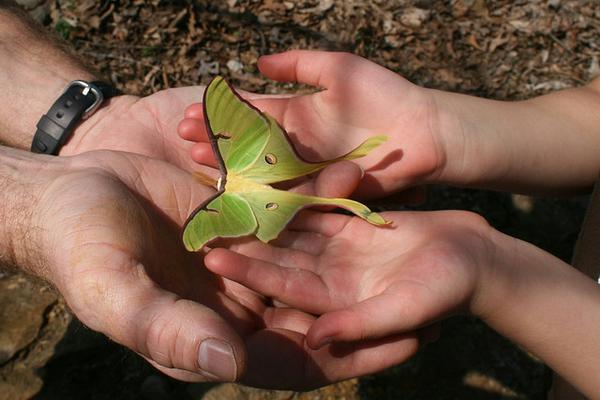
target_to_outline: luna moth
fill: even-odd
[[[254,235],[264,243],[276,238],[301,208],[316,205],[331,205],[344,208],[375,225],[388,224],[382,217],[359,202],[347,199],[308,196],[273,188],[270,184],[297,178],[317,171],[334,162],[362,157],[385,141],[386,136],[374,136],[364,142],[352,151],[332,160],[314,163],[303,161],[296,153],[283,129],[273,117],[262,112],[240,97],[222,77],[216,76],[205,90],[203,101],[204,116],[210,143],[219,165],[220,177],[216,184],[217,192],[197,207],[187,220],[183,234],[184,246],[190,251],[199,251],[210,241],[218,237],[225,238]]]

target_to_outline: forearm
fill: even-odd
[[[442,181],[464,185],[530,193],[549,194],[561,194],[580,193],[589,190],[598,177],[600,169],[600,80],[588,86],[554,93],[525,101],[513,102],[502,102],[443,92],[435,92],[436,102],[439,108],[440,134],[447,152],[447,162],[441,177]]]
[[[600,398],[600,391],[595,378],[600,366],[600,339],[596,332],[600,332],[600,288],[597,283],[567,264],[530,244],[500,234],[497,242],[499,250],[494,258],[498,263],[484,279],[485,283],[481,287],[478,304],[474,312],[482,317],[491,327],[541,358],[552,368],[591,398]]]
[[[77,79],[90,80],[95,76],[42,28],[38,26],[19,10],[9,6],[7,1],[0,0],[0,84],[3,94],[0,98],[0,141],[13,147],[29,149],[37,122],[59,96],[70,81]]]
[[[39,239],[42,228],[36,224],[36,208],[39,201],[51,179],[62,167],[62,160],[57,160],[40,159],[49,157],[36,155],[0,146],[0,202],[0,264],[21,269],[33,274],[44,276],[45,272],[45,263],[42,250],[43,246]]]
[[[0,146],[0,185],[2,189],[0,193],[0,261],[4,266],[18,267],[32,272],[37,266],[31,264],[31,260],[40,259],[34,254],[37,244],[33,244],[36,229],[34,225],[35,218],[34,211],[38,198],[31,178],[39,175],[39,165],[27,154]]]

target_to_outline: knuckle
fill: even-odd
[[[169,368],[175,367],[175,363],[173,357],[175,350],[179,330],[172,320],[161,314],[151,319],[140,341],[140,349],[157,363],[164,367]]]

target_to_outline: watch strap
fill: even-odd
[[[94,81],[89,83],[82,81],[73,81],[55,102],[47,113],[43,115],[37,124],[37,129],[32,142],[31,151],[37,153],[57,155],[60,149],[66,142],[79,122],[94,113],[105,99],[119,95],[120,91],[109,84],[99,81]]]

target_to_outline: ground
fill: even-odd
[[[600,72],[600,8],[595,1],[506,1],[502,0],[404,1],[313,0],[289,1],[114,1],[106,2],[59,0],[48,2],[47,27],[72,44],[73,50],[126,92],[143,95],[168,87],[207,83],[214,74],[224,75],[241,88],[261,92],[292,92],[308,88],[275,84],[260,77],[255,64],[258,56],[292,48],[303,48],[352,51],[383,65],[420,85],[505,100],[519,100],[560,89],[582,85]],[[264,391],[231,384],[183,384],[161,376],[136,355],[82,326],[69,314],[59,296],[45,284],[18,274],[0,271],[0,399],[70,399],[416,399],[544,399],[551,382],[551,373],[543,364],[471,317],[455,317],[443,323],[441,340],[426,347],[409,362],[380,373],[306,393]],[[536,244],[568,262],[586,207],[586,197],[570,199],[534,198],[517,195],[436,186],[429,189],[427,202],[417,209],[468,209],[485,216],[497,229]],[[391,198],[379,204],[386,209],[403,209]]]

